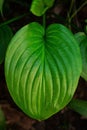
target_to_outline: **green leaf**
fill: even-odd
[[[13,35],[11,28],[7,25],[3,25],[5,26],[0,27],[0,65],[2,63],[5,57],[5,55],[8,44],[10,41]]]
[[[82,69],[82,63],[81,59],[80,50],[76,40],[73,34],[64,26],[60,24],[54,24],[50,25],[45,31],[44,28],[38,23],[34,22],[25,26],[17,32],[13,38],[12,39],[7,50],[5,62],[5,75],[8,88],[9,91],[12,97],[15,102],[26,114],[35,119],[40,120],[44,120],[48,118],[62,109],[69,103],[72,98],[77,87],[78,82]]]
[[[69,105],[69,107],[73,110],[86,117],[87,117],[87,101],[83,100],[76,99],[72,99]]]
[[[87,35],[83,32],[78,32],[80,33],[76,33],[75,36],[77,40],[80,47],[82,58],[82,70],[81,77],[85,79],[87,82]]]
[[[31,5],[30,11],[35,15],[37,16],[41,16],[51,7],[52,7],[55,0],[33,0],[32,4]]]
[[[0,0],[0,11],[2,15],[2,11],[4,0]]]

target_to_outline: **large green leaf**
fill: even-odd
[[[5,26],[0,27],[0,65],[2,63],[5,57],[6,50],[9,43],[13,35],[11,28],[7,25],[3,25]]]
[[[80,47],[82,58],[82,71],[81,75],[87,82],[87,35],[83,32],[78,32],[80,33],[76,33],[75,36],[78,41]]]
[[[2,11],[4,0],[0,0],[0,11],[2,14]]]
[[[8,88],[11,95],[16,104],[29,116],[38,120],[43,120],[48,118],[59,111],[67,105],[73,96],[76,89],[81,72],[82,68],[82,65],[80,51],[78,44],[73,35],[67,28],[60,24],[53,24],[49,26],[46,30],[39,24],[34,22],[27,25],[18,31],[11,41],[7,50],[7,52],[5,62],[5,75]]]
[[[33,0],[31,6],[30,10],[34,15],[39,16],[43,15],[47,10],[48,9],[52,6],[55,0]]]

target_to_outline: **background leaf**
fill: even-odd
[[[0,65],[2,63],[5,57],[6,50],[9,43],[13,35],[11,28],[7,25],[3,25],[5,26],[1,26],[0,29]]]
[[[48,9],[53,6],[53,4],[55,0],[33,0],[32,4],[31,5],[30,11],[35,15],[38,16],[42,16],[47,10]]]
[[[0,11],[2,15],[2,11],[4,0],[0,0]]]
[[[77,40],[80,47],[82,58],[82,71],[81,75],[87,82],[87,35],[83,32],[78,32],[80,33],[76,33],[75,36]]]
[[[69,102],[69,107],[73,110],[86,117],[87,117],[87,101],[83,100],[76,99],[72,99],[70,103]]]

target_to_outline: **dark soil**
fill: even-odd
[[[35,120],[28,117],[17,107],[10,96],[10,95],[7,88],[4,75],[4,62],[1,66],[0,64],[0,106],[2,109],[4,113],[6,120],[6,130],[87,130],[87,118],[84,117],[71,110],[66,107],[61,111],[50,118],[44,121],[39,122]],[[53,23],[56,22],[64,23],[64,18],[66,15],[66,9],[64,4],[61,5],[52,9],[51,10],[51,11],[47,13],[49,14],[47,17],[47,24]],[[35,21],[42,22],[42,18],[41,17],[37,18],[38,17],[31,15],[33,14],[28,14],[30,15],[27,15],[21,19],[10,24],[14,32],[14,33],[20,28],[24,25],[30,22]],[[4,10],[5,14],[4,20],[7,20],[14,17],[24,13],[26,13],[28,12],[28,8],[27,7],[25,8],[16,4],[13,7],[11,2],[10,9],[10,10],[8,14]],[[87,100],[87,82],[81,78],[80,79],[77,90],[74,96],[76,98],[84,99]],[[79,28],[85,27],[84,26],[84,20],[87,19],[87,7],[84,7],[83,9],[78,15],[79,24],[77,24]],[[61,17],[62,15],[61,19],[58,19],[54,17],[53,12],[60,13]],[[76,31],[78,30],[72,29]],[[25,9],[25,11],[23,10]],[[64,8],[64,12],[63,10]],[[58,12],[59,11],[61,12]]]

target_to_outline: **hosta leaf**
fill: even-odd
[[[82,65],[80,52],[78,44],[73,35],[67,28],[60,24],[53,24],[49,26],[46,30],[39,24],[34,22],[27,25],[18,31],[11,41],[8,48],[5,61],[5,73],[7,85],[10,93],[13,99],[20,108],[29,116],[38,120],[43,120],[48,118],[59,111],[67,105],[71,99],[72,98],[77,86],[81,71]]]
[[[0,65],[2,63],[5,57],[6,50],[9,42],[11,39],[13,35],[11,28],[7,25],[3,25],[5,26],[0,27]]]
[[[0,0],[0,11],[2,14],[2,11],[4,0]]]
[[[72,100],[71,101],[69,105],[70,108],[82,115],[86,117],[87,117],[87,101],[84,100],[74,99]]]
[[[87,35],[85,33],[81,32],[77,33],[76,32],[75,36],[78,41],[80,47],[82,58],[82,65],[83,63],[82,67],[82,71],[81,75],[87,82]]]
[[[30,10],[34,15],[39,16],[43,15],[47,10],[48,9],[52,6],[55,0],[33,0],[33,2],[32,2]]]

